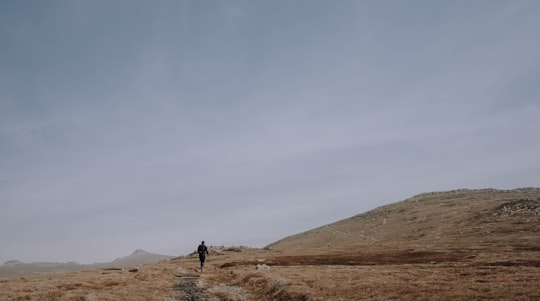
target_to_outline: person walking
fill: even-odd
[[[206,257],[206,255],[209,255],[209,253],[204,241],[203,240],[199,246],[198,245],[197,251],[199,255],[201,270],[201,272],[203,272],[203,268]]]

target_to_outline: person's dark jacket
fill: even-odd
[[[200,256],[205,257],[208,253],[209,255],[206,245],[200,244],[202,245],[199,245],[197,250],[199,255]]]

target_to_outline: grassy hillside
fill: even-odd
[[[486,189],[478,190],[457,190],[445,192],[424,193],[400,202],[380,207],[362,214],[285,238],[267,246],[277,250],[310,250],[353,248],[410,248],[414,249],[425,248],[491,248],[540,249],[540,188],[526,188],[525,189],[505,190]]]

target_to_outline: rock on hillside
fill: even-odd
[[[272,249],[281,250],[308,249],[306,250],[354,248],[411,248],[415,249],[436,248],[489,248],[540,249],[540,188],[524,188],[512,190],[497,190],[493,189],[471,190],[464,189],[445,192],[424,193],[400,202],[380,207],[362,214],[285,238],[267,246]]]

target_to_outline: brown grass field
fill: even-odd
[[[287,238],[264,249],[255,249],[242,247],[224,248],[212,248],[204,273],[198,271],[198,259],[193,255],[183,256],[160,263],[140,266],[137,270],[123,269],[107,269],[51,274],[27,275],[0,278],[0,300],[293,300],[540,300],[540,190],[532,190],[507,192],[479,191],[451,192],[422,196],[379,208],[371,212]]]

